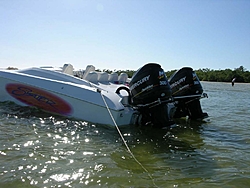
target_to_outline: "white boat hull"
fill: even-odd
[[[72,118],[88,121],[94,123],[100,124],[115,125],[107,109],[108,107],[117,125],[127,125],[131,123],[132,116],[135,112],[129,107],[124,107],[119,101],[123,98],[115,93],[88,86],[86,84],[78,84],[64,81],[48,79],[30,75],[26,75],[21,73],[11,72],[1,72],[0,84],[1,90],[0,97],[0,101],[11,101],[22,106],[33,106],[48,112]],[[70,78],[73,79],[78,79],[75,81],[79,82],[78,78]],[[112,101],[118,101],[115,103]],[[105,104],[106,101],[107,107]]]

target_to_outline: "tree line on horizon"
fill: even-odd
[[[236,78],[235,82],[246,83],[250,83],[250,73],[247,69],[242,66],[238,67],[240,68],[235,68],[234,70],[228,69],[220,70],[202,69],[195,70],[196,73],[200,80],[203,81],[222,82],[230,82],[235,78]]]
[[[201,81],[221,82],[231,82],[233,78],[237,78],[235,82],[248,83],[250,83],[250,73],[247,69],[242,66],[238,67],[240,68],[236,68],[233,70],[229,69],[219,70],[215,70],[206,68],[195,70],[194,70]],[[136,71],[132,70],[116,70],[112,71],[107,69],[104,69],[103,72],[107,72],[109,73],[116,72],[119,74],[123,72],[128,74],[128,78],[129,76],[131,78]],[[170,78],[171,75],[178,70],[173,70],[165,72],[167,77]]]
[[[247,69],[242,66],[238,67],[240,68],[236,68],[233,70],[229,69],[219,70],[215,70],[206,68],[195,70],[194,70],[196,73],[200,81],[222,82],[231,82],[233,78],[236,78],[235,82],[246,83],[250,83],[250,73]],[[105,72],[110,73],[115,72],[119,74],[122,73],[127,73],[129,78],[131,78],[136,71],[134,70],[116,70],[112,71],[108,69],[104,69],[102,72]],[[176,72],[177,70],[166,71],[165,73],[168,78]],[[7,69],[12,70],[16,70],[17,68],[12,67],[8,67]],[[100,73],[102,71],[98,69],[95,71],[100,71]]]

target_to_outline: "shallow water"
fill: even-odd
[[[11,103],[0,103],[0,187],[104,187],[209,187],[250,187],[250,130],[249,126],[250,108],[250,84],[242,84],[236,83],[233,88],[230,83],[220,83],[202,82],[203,88],[210,98],[201,100],[203,110],[211,116],[202,122],[194,121],[187,121],[183,119],[176,120],[177,126],[169,130],[162,130],[147,128],[138,128],[133,126],[121,127],[120,129],[131,151],[139,163],[129,153],[116,129],[106,126],[94,125],[83,121],[71,120],[24,107],[20,107]]]

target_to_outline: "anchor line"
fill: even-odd
[[[159,187],[155,184],[155,182],[153,178],[149,172],[142,164],[134,155],[130,149],[123,136],[114,118],[112,114],[104,97],[102,93],[100,93],[102,97],[103,100],[108,112],[109,112],[109,114],[118,132],[126,148],[129,153],[139,166],[141,166],[142,169],[147,173],[149,177],[152,181],[152,182],[155,187]]]

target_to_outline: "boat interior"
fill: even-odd
[[[85,70],[80,70],[74,71],[74,69],[72,65],[70,64],[64,64],[63,69],[62,67],[62,72],[67,74],[75,76],[93,83],[98,84],[96,83],[101,83],[106,84],[110,82],[110,83],[125,84],[128,80],[128,75],[125,73],[121,73],[119,76],[118,73],[112,72],[114,73],[109,74],[106,72],[100,72],[96,71],[94,66],[92,65],[88,65]]]

